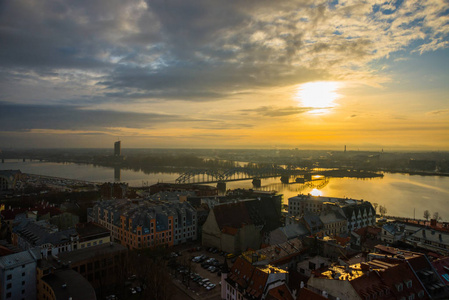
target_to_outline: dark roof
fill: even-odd
[[[82,275],[71,269],[56,270],[55,273],[42,277],[42,280],[48,284],[51,287],[55,294],[55,299],[90,300],[96,300],[96,295],[94,290],[92,286]]]
[[[375,211],[371,203],[367,201],[364,202],[355,204],[346,205],[342,207],[342,209],[345,215],[348,220],[352,217],[353,213],[354,213],[358,214],[361,210],[362,211],[366,209],[366,211],[368,214],[371,209],[372,214],[375,215]]]
[[[244,225],[253,224],[257,226],[263,226],[263,231],[271,231],[281,226],[280,216],[275,204],[274,199],[268,198],[256,199],[240,201],[235,203],[228,203],[220,205],[216,205],[213,209],[217,223],[220,229],[227,227],[236,228],[240,228]]]
[[[241,228],[245,224],[253,224],[249,214],[244,203],[242,202],[236,202],[238,203],[233,203],[220,205],[216,205],[213,210],[215,215],[215,218],[220,229],[226,226],[236,228]]]
[[[314,227],[319,226],[317,227],[322,227],[323,225],[319,216],[307,210],[303,217],[304,221],[306,222],[309,227]]]
[[[113,242],[104,244],[90,247],[73,251],[60,253],[59,252],[58,257],[62,263],[66,263],[69,264],[69,262],[75,264],[79,262],[104,255],[111,255],[111,254],[124,252],[128,249],[124,246]]]
[[[109,235],[110,231],[105,228],[101,226],[91,222],[87,222],[89,223],[80,223],[76,225],[76,230],[79,235],[80,238],[91,236],[101,235],[105,234]]]
[[[280,211],[278,211],[275,202],[275,198],[263,198],[255,200],[244,201],[249,213],[251,218],[255,225],[264,225],[263,231],[271,231],[281,226],[282,225],[280,220],[281,218]]]
[[[69,229],[61,231],[54,231],[54,229],[47,226],[49,224],[41,221],[37,222],[34,222],[28,219],[24,219],[12,230],[17,233],[17,234],[32,245],[39,246],[49,243],[53,245],[56,245],[68,242],[70,241],[70,236],[77,234],[74,228]]]

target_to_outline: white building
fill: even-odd
[[[59,253],[72,251],[77,249],[79,240],[77,231],[73,228],[65,230],[59,231],[57,227],[48,223],[47,221],[43,220],[35,222],[29,219],[23,219],[13,228],[12,239],[13,244],[23,250],[39,247],[43,257],[53,256],[57,256]]]
[[[371,226],[375,226],[375,211],[371,203],[367,201],[344,198],[320,197],[321,196],[303,195],[302,194],[289,199],[288,210],[288,215],[291,217],[296,216],[300,217],[307,212],[310,212],[319,215],[325,210],[326,206],[335,206],[340,214],[346,219],[347,231],[348,232],[371,225]],[[342,220],[338,220],[337,216],[335,222],[327,218],[326,221],[331,227],[325,229],[333,233],[337,233],[337,231],[344,232],[341,228]],[[287,218],[289,221],[291,218]]]
[[[24,299],[36,299],[36,271],[37,261],[41,258],[40,253],[40,249],[37,248],[0,257],[0,300]]]

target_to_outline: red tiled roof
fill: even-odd
[[[13,251],[3,246],[0,246],[0,257],[3,256],[9,255],[14,253]]]
[[[449,285],[449,257],[444,257],[446,258],[439,259],[432,262],[432,264],[437,271],[439,275],[443,278],[443,282],[447,285]]]
[[[235,236],[237,233],[238,232],[238,228],[233,228],[228,226],[224,226],[221,231],[223,232],[221,233],[223,233]]]
[[[1,211],[1,215],[3,216],[4,220],[12,220],[19,214],[24,213],[28,211],[37,211],[37,214],[40,216],[50,213],[50,216],[58,215],[62,213],[62,212],[59,208],[52,206],[48,205],[43,205],[39,203],[33,207],[23,208],[21,207],[9,209]]]
[[[385,266],[385,269],[374,271],[370,271],[359,277],[350,281],[350,283],[354,289],[363,299],[364,295],[371,295],[376,292],[378,299],[398,299],[402,297],[407,297],[412,294],[417,295],[423,288],[420,282],[406,262],[396,261],[396,265],[385,264],[381,261],[377,261],[379,266]],[[412,280],[412,286],[408,288],[405,282],[409,280]],[[387,287],[389,291],[389,296],[384,295]],[[402,290],[398,290],[397,286],[402,283]],[[379,296],[378,292],[382,291],[384,296]],[[374,260],[372,266],[375,267],[376,260]],[[422,299],[428,299],[426,294]]]
[[[270,268],[270,271],[261,269],[253,265],[242,257],[238,257],[234,264],[232,266],[229,274],[228,279],[237,283],[240,288],[246,290],[246,292],[256,298],[260,298],[263,294],[269,277],[272,271]]]
[[[298,295],[296,299],[299,300],[323,300],[328,298],[314,292],[307,288],[302,288],[301,290],[300,288]]]
[[[334,237],[338,245],[339,244],[343,246],[346,246],[347,243],[350,242],[351,238],[349,237],[345,238],[337,236]]]
[[[294,300],[294,299],[290,291],[286,285],[284,284],[271,289],[270,289],[265,299],[268,300]]]

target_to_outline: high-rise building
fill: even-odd
[[[121,141],[118,141],[114,143],[114,156],[120,156],[121,154]]]

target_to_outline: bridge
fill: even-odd
[[[292,170],[283,168],[279,166],[274,165],[269,167],[255,168],[238,167],[225,170],[216,170],[202,169],[192,170],[184,173],[176,179],[176,183],[216,183],[232,181],[237,181],[255,179],[284,176],[298,175],[301,174],[303,175],[311,173],[301,170]]]

